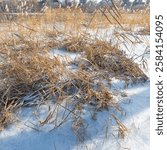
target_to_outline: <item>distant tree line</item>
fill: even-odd
[[[26,13],[40,12],[44,12],[48,7],[55,8],[67,8],[71,7],[75,8],[80,7],[87,11],[93,11],[98,8],[101,7],[109,5],[112,5],[112,0],[101,0],[98,4],[96,1],[88,0],[9,0],[1,0],[0,3],[0,13],[23,13],[28,12]],[[147,0],[144,4],[142,0],[134,0],[134,2],[130,2],[129,0],[115,0],[119,5],[126,9],[134,9],[132,8],[138,5],[148,5],[150,2],[150,0]]]

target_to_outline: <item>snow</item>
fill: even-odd
[[[127,93],[128,97],[121,99],[121,106],[126,114],[125,116],[120,116],[120,118],[123,122],[128,128],[128,134],[125,139],[121,139],[114,137],[113,132],[112,119],[110,115],[111,111],[105,111],[97,113],[97,120],[93,121],[90,117],[91,114],[85,109],[84,115],[84,119],[87,123],[87,127],[84,133],[87,139],[82,143],[78,142],[76,137],[71,129],[71,120],[70,120],[58,128],[50,131],[53,126],[49,125],[45,128],[41,128],[41,131],[37,131],[27,126],[33,126],[34,117],[32,114],[34,108],[29,108],[25,109],[23,114],[22,121],[13,125],[4,131],[0,133],[0,149],[7,150],[35,150],[39,149],[43,150],[50,149],[58,149],[62,150],[77,149],[87,149],[108,150],[111,148],[115,150],[122,148],[127,148],[135,150],[145,150],[149,149],[149,125],[150,121],[149,116],[149,82],[144,84],[138,85],[123,90]],[[44,107],[40,109],[42,110],[44,115],[47,109],[48,108]]]
[[[50,51],[51,58],[52,57],[57,56],[61,58],[67,58],[71,60],[77,59],[80,55],[79,53],[69,52],[63,49],[54,49]]]

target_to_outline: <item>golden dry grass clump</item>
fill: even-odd
[[[77,96],[81,98],[83,103],[89,103],[93,101],[98,105],[99,105],[99,109],[102,108],[106,108],[110,105],[109,103],[115,100],[113,99],[112,94],[112,93],[108,91],[108,89],[103,86],[103,84],[97,81],[96,80],[97,76],[98,77],[96,73],[92,73],[82,70],[78,70],[73,77],[71,77],[73,81],[72,84],[79,89],[77,95]]]
[[[19,34],[12,34],[15,36],[11,36],[12,32],[8,31],[5,36],[1,38],[0,53],[0,60],[1,58],[0,69],[1,72],[0,75],[1,84],[0,89],[0,128],[4,127],[12,120],[11,118],[14,111],[23,104],[22,100],[24,96],[30,92],[40,91],[35,93],[40,94],[38,93],[45,88],[41,86],[45,86],[50,83],[51,85],[59,80],[64,72],[64,64],[61,63],[58,58],[54,57],[50,57],[49,53],[45,49],[45,44],[35,40],[31,39],[31,36],[27,37],[27,29],[24,29],[24,32],[20,31]],[[10,29],[13,31],[14,29]],[[38,89],[41,88],[41,90]]]
[[[99,70],[107,72],[113,77],[119,78],[125,80],[129,79],[130,80],[133,82],[136,82],[142,80],[142,81],[146,81],[147,79],[147,77],[139,67],[136,63],[135,63],[129,58],[120,50],[116,46],[112,46],[111,43],[110,43],[103,41],[97,40],[97,41],[90,43],[92,44],[85,43],[85,45],[81,47],[84,49],[84,58],[87,58],[85,59],[81,59],[77,62],[82,69],[86,69],[86,70],[91,68],[92,65],[95,70]]]
[[[0,132],[11,123],[12,123],[13,118],[12,117],[13,110],[16,106],[16,102],[15,104],[9,104],[11,105],[5,104],[3,104],[0,100]]]

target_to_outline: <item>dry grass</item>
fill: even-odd
[[[15,21],[9,22],[5,19],[7,25],[0,34],[0,58],[2,61],[0,65],[2,84],[6,85],[0,87],[0,119],[0,130],[8,124],[11,120],[11,116],[18,107],[30,106],[22,100],[24,96],[31,92],[33,96],[35,95],[38,99],[38,101],[45,102],[49,100],[53,95],[57,100],[54,105],[59,105],[69,112],[64,118],[61,123],[55,126],[55,128],[63,124],[70,114],[76,115],[76,111],[83,109],[83,104],[94,106],[95,111],[97,111],[111,107],[121,113],[121,108],[119,107],[119,103],[114,100],[112,93],[102,82],[104,78],[109,80],[110,78],[115,77],[128,81],[146,81],[147,78],[140,68],[120,50],[118,45],[112,45],[112,43],[94,38],[89,34],[88,30],[98,31],[99,27],[106,28],[115,26],[119,26],[121,28],[126,25],[126,29],[136,25],[145,27],[149,26],[149,14],[145,12],[145,17],[140,13],[131,14],[121,13],[113,14],[113,10],[106,8],[103,10],[98,10],[91,14],[87,14],[78,9],[62,9],[48,10],[43,14],[31,16],[23,16],[17,17]],[[62,61],[57,57],[49,57],[49,51],[55,47],[58,48],[62,48],[72,52],[80,52],[81,58],[72,62],[78,66],[78,70],[74,72],[66,67],[71,64],[67,61]],[[64,101],[71,101],[73,98],[73,110],[69,109],[65,106],[60,104]],[[118,121],[120,137],[124,137],[126,131],[124,126]],[[52,113],[48,113],[48,117],[40,124],[46,124],[53,119]],[[73,129],[76,130],[83,124],[81,120],[74,123]],[[33,98],[31,102],[33,104]]]
[[[92,45],[91,55],[89,50],[87,56],[89,60],[100,68],[108,71],[115,76],[119,77],[118,78],[122,76],[126,77],[130,77],[133,81],[136,81],[140,79],[145,80],[143,81],[147,80],[147,78],[143,72],[138,66],[138,65],[133,62],[132,60],[127,58],[125,54],[124,54],[116,47],[114,47],[107,43],[103,42],[97,42]],[[95,50],[96,48],[96,52]]]
[[[13,119],[14,121],[13,116],[13,111],[16,110],[17,106],[17,103],[8,103],[7,100],[4,104],[2,100],[1,99],[0,106],[0,118],[1,116],[0,121],[0,131],[1,131],[11,123],[12,123]]]

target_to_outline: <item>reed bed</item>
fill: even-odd
[[[134,61],[127,57],[121,50],[119,46],[107,41],[92,37],[89,31],[93,29],[94,33],[100,28],[106,28],[115,26],[120,28],[125,31],[133,26],[137,25],[146,28],[149,26],[149,15],[147,12],[142,20],[143,14],[137,12],[133,14],[121,13],[114,7],[115,11],[106,7],[105,9],[101,9],[89,14],[85,13],[80,9],[51,9],[40,15],[29,16],[22,16],[18,17],[12,21],[5,20],[3,24],[7,25],[0,34],[0,57],[1,61],[0,66],[0,78],[1,82],[0,91],[0,131],[13,121],[14,115],[18,108],[27,107],[34,107],[40,104],[57,99],[53,103],[53,105],[62,107],[65,111],[69,112],[59,124],[55,125],[56,128],[63,124],[68,117],[72,114],[77,118],[72,128],[76,131],[79,127],[83,125],[81,116],[77,112],[84,109],[85,105],[91,105],[94,109],[95,113],[100,110],[112,108],[121,114],[122,110],[119,106],[119,102],[114,99],[112,91],[103,83],[103,79],[112,80],[113,77],[130,82],[145,82],[148,78]],[[61,48],[67,51],[80,53],[80,57],[78,59],[68,62],[65,58],[62,62],[58,56],[50,57],[50,51],[55,48]],[[127,130],[125,126],[113,115],[119,127],[119,136],[124,137]],[[41,122],[42,126],[48,123],[54,118],[57,111],[48,112],[46,119]],[[76,71],[71,70],[67,67],[72,64],[76,65],[77,69]],[[66,106],[63,105],[64,101],[69,102],[71,107],[70,110],[66,104]],[[24,98],[29,94],[28,101]],[[117,38],[113,36],[112,38]]]

